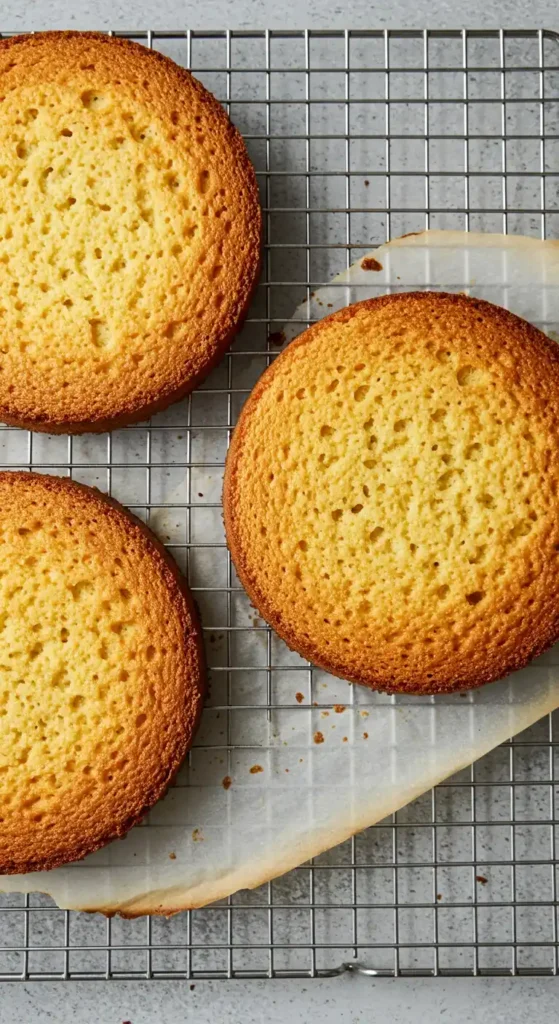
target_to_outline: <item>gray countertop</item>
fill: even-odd
[[[555,979],[491,979],[375,980],[346,977],[316,981],[279,980],[267,981],[203,981],[190,985],[186,982],[79,982],[68,984],[59,982],[12,986],[0,999],[0,1018],[3,1024],[32,1024],[53,1021],[59,1024],[177,1024],[186,1020],[214,1024],[308,1024],[317,1020],[324,1024],[469,1024],[523,1024],[528,1020],[544,1024],[557,1021],[557,983]]]
[[[155,4],[142,0],[133,5],[109,0],[89,0],[88,4],[68,3],[63,0],[37,0],[32,4],[22,4],[14,0],[2,3],[3,26],[7,31],[19,30],[67,28],[85,29],[180,28],[368,28],[381,27],[404,28],[445,27],[449,28],[466,27],[553,28],[559,21],[556,0],[535,0],[530,4],[517,0],[501,0],[500,4],[479,0],[397,0],[378,2],[371,0],[336,0],[328,5],[321,0],[290,0],[282,6],[267,0],[257,4],[249,0],[239,0],[233,5],[226,0],[208,0],[202,5],[189,0],[180,4],[175,0],[160,0]]]
[[[0,995],[0,1024],[41,1021],[148,1024],[170,1024],[190,1018],[202,1024],[227,1020],[234,1024],[269,1021],[369,1022],[400,1024],[425,1021],[449,1024],[496,1024],[531,1019],[543,1023],[557,1021],[557,983],[553,978],[380,980],[346,976],[322,980],[154,982],[51,982],[3,985]],[[239,0],[233,5],[224,0],[208,0],[203,4],[173,0],[139,0],[133,5],[106,0],[90,0],[87,5],[68,4],[61,0],[40,0],[28,5],[9,0],[2,5],[2,30],[9,31],[56,28],[101,29],[286,27],[291,28],[462,27],[559,28],[558,0],[502,0],[498,5],[482,0],[393,0],[380,3],[369,0],[336,1],[327,5],[318,0],[288,0],[287,5]]]

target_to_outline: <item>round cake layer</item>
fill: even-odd
[[[242,140],[218,102],[198,81],[167,58],[134,43],[102,35],[53,32],[1,40],[0,44],[0,421],[52,432],[99,431],[147,417],[190,391],[220,359],[245,315],[259,272],[261,219],[255,175]]]
[[[78,858],[125,834],[169,787],[191,743],[202,707],[204,673],[201,635],[192,599],[176,566],[147,528],[116,503],[98,492],[66,479],[35,474],[0,472],[0,875],[50,868]]]
[[[559,452],[559,348],[537,329],[499,307],[461,295],[425,292],[391,295],[353,305],[322,320],[293,342],[263,375],[243,409],[228,456],[224,495],[226,534],[237,571],[253,603],[290,646],[334,674],[383,690],[429,693],[475,687],[521,667],[559,638],[558,514]]]

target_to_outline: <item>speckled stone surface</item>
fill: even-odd
[[[254,1021],[330,1022],[481,1024],[535,1020],[544,1024],[557,1020],[557,982],[553,979],[374,979],[346,976],[323,980],[151,982],[52,982],[0,985],[0,1024],[43,1021],[113,1024],[172,1024],[185,1020],[250,1024]],[[459,3],[449,0],[396,0],[380,4],[357,0],[327,5],[317,0],[288,1],[284,6],[240,0],[233,7],[225,0],[210,0],[204,5],[166,0],[130,4],[92,0],[86,5],[48,0],[25,6],[10,0],[2,6],[3,31],[69,27],[82,29],[296,27],[559,27],[557,0],[505,0],[497,6],[481,0]],[[448,891],[461,906],[446,918],[442,906],[439,916],[439,940],[457,944],[442,953],[441,965],[468,968],[471,964],[472,907],[472,870],[460,865],[471,858],[471,830],[457,828],[469,813],[469,791],[459,785],[470,777],[465,773],[455,789],[446,790],[438,805],[439,820],[449,826],[439,831],[438,858],[444,862],[437,879],[442,905]],[[495,751],[479,765],[477,778],[504,788],[480,813],[495,816],[495,827],[479,831],[478,863],[488,860],[477,889],[479,902],[506,903],[510,893],[510,871],[489,864],[510,855],[510,834],[497,823],[509,817],[508,752]],[[549,965],[548,943],[554,934],[553,910],[525,905],[513,924],[509,910],[489,906],[477,916],[478,935],[504,943],[484,950],[485,967],[509,965],[512,930],[533,946],[518,955],[527,966]],[[547,859],[549,848],[549,790],[530,786],[549,772],[549,753],[544,746],[517,751],[516,770],[525,783],[515,804],[517,818],[543,823],[516,832],[518,857]],[[430,830],[414,827],[431,819],[430,796],[400,814],[402,863],[399,898],[420,904],[432,901],[432,870],[412,865],[429,856]],[[335,903],[339,909],[333,921],[317,915],[319,940],[334,943],[347,934],[355,881],[347,866],[351,852],[348,844],[323,857],[314,896],[316,903]],[[274,885],[276,942],[308,941],[308,910],[296,911],[297,901],[308,901],[308,879],[302,871]],[[65,944],[64,919],[43,897],[31,897],[39,912],[31,917],[29,942],[40,950],[29,954],[29,970],[61,970],[61,954],[46,948]],[[358,896],[369,908],[360,912],[360,935],[370,942],[393,941],[393,911],[374,907],[393,880],[389,868],[362,875]],[[400,940],[410,944],[401,954],[401,966],[418,967],[433,963],[428,946],[432,932],[432,914],[420,906],[400,919]],[[0,897],[0,971],[21,970],[20,954],[8,950],[23,941],[23,915],[6,911],[21,905],[18,897]],[[113,953],[113,970],[145,970],[146,952],[132,948],[145,942],[146,922],[113,922],[113,943],[127,947]],[[195,941],[209,945],[227,940],[227,910],[218,908],[197,916]],[[519,868],[516,881],[527,904],[549,893],[549,868]],[[104,920],[82,916],[72,920],[71,944],[103,945],[107,934]],[[358,855],[367,863],[390,858],[391,831],[365,833],[357,842]],[[153,942],[171,945],[185,940],[184,917],[153,923]],[[246,942],[267,942],[268,917],[251,910],[245,928]],[[105,952],[86,953],[72,951],[70,969],[104,970]],[[314,205],[337,205],[336,180],[315,181]],[[128,504],[137,501],[134,473],[113,480],[113,493]],[[313,227],[315,241],[330,244],[346,226],[333,218]],[[209,970],[227,967],[225,954],[200,949],[195,967]],[[518,207],[539,206],[535,182],[518,179]],[[385,226],[354,221],[352,236],[382,242]],[[295,180],[277,181],[274,203],[298,205],[297,194],[280,192],[298,187]],[[155,952],[152,967],[185,967],[181,950],[167,951],[163,962]],[[80,462],[96,461],[95,439],[74,442]],[[530,148],[519,143],[514,157],[519,171],[533,170]],[[312,269],[316,279],[342,268],[323,260],[319,249]],[[38,440],[43,459],[54,459],[65,441]],[[324,967],[351,956],[352,950],[341,944],[325,956]],[[512,229],[537,234],[539,219],[525,214]],[[244,965],[251,970],[266,969],[267,956],[254,949]],[[296,968],[297,953],[278,951],[275,967]],[[433,227],[463,227],[460,215],[443,214]],[[238,896],[239,909],[266,899],[266,892]],[[276,229],[276,241],[294,237],[288,216]],[[376,965],[390,967],[393,954],[388,949],[376,951]],[[451,184],[440,182],[439,200],[452,202]],[[392,223],[392,233],[424,226],[423,214],[416,225]],[[305,156],[294,147],[288,158],[291,169]],[[357,167],[373,157],[363,149],[354,153]],[[534,727],[533,740],[544,742],[546,724]],[[475,224],[471,227],[502,230],[501,216],[492,224]],[[276,307],[275,316],[289,315],[294,305],[290,296],[287,308]],[[205,481],[204,493],[219,489],[218,478]],[[479,205],[493,201],[490,193],[479,193]],[[159,527],[170,534],[182,524],[164,524]],[[84,466],[83,479],[103,486],[103,479],[89,479]],[[174,487],[173,479],[161,480],[163,490]],[[354,197],[366,186],[356,179]],[[415,158],[411,144],[407,158],[411,167]],[[263,157],[254,143],[254,162]],[[298,268],[289,266],[291,279],[296,279]],[[285,151],[274,166],[282,170]],[[551,217],[547,230],[558,229]],[[207,577],[208,565],[199,569]]]
[[[0,1017],[2,1024],[33,1024],[51,1021],[60,1024],[181,1024],[186,1020],[202,1024],[307,1024],[317,1022],[324,1024],[523,1024],[527,1021],[549,1024],[557,1020],[557,983],[555,979],[461,980],[377,981],[345,978],[319,981],[254,981],[179,983],[155,982],[76,983],[69,986],[61,983],[21,986],[2,994]]]
[[[557,6],[554,0],[535,0],[530,4],[517,0],[503,0],[498,4],[480,0],[392,0],[342,0],[326,3],[322,0],[289,0],[281,6],[267,0],[256,5],[250,0],[240,0],[232,6],[228,0],[208,0],[204,5],[189,0],[180,4],[175,0],[160,0],[155,4],[142,0],[133,5],[122,1],[91,0],[86,4],[68,3],[63,0],[37,0],[32,4],[23,5],[14,0],[2,4],[2,16],[6,30],[44,28],[110,28],[127,30],[138,27],[167,28],[306,28],[352,28],[495,27],[524,28],[558,26]]]

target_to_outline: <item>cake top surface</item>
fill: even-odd
[[[21,473],[1,473],[0,488],[0,873],[51,867],[89,852],[128,829],[169,786],[190,743],[201,709],[203,674],[200,634],[192,602],[175,566],[140,523],[99,493],[61,478]]]
[[[228,459],[225,490],[227,536],[240,577],[257,606],[291,646],[336,673],[384,689],[434,691],[475,685],[501,676],[553,641],[557,634],[559,433],[559,349],[539,331],[498,307],[459,295],[416,293],[394,295],[354,305],[323,320],[293,342],[263,376],[243,409]]]
[[[115,419],[124,423],[167,403],[198,380],[219,357],[242,318],[255,283],[259,263],[260,215],[255,177],[242,140],[218,102],[190,74],[160,54],[124,40],[88,33],[42,33],[0,41],[0,241],[0,419],[43,429],[101,429]]]

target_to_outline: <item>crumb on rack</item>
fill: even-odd
[[[169,859],[174,860],[176,860],[176,853],[173,851],[172,850],[169,854]]]
[[[320,744],[324,742],[324,737],[321,731],[316,731],[313,738],[316,744]]]
[[[227,790],[231,787],[232,781],[231,777],[227,775],[223,778],[222,783],[223,789]]]
[[[487,885],[488,881],[487,877],[483,875],[476,875],[476,881],[482,885]]]
[[[258,764],[254,764],[250,769],[250,774],[255,774],[262,773],[264,770],[262,766]]]
[[[368,731],[363,733],[363,738],[366,739],[370,738],[369,737]]]
[[[346,706],[342,704],[335,704],[333,707],[334,712],[338,714],[342,713],[346,710]]]
[[[302,703],[304,699],[304,697],[303,693],[299,692],[295,693],[295,698],[298,703]]]
[[[196,842],[204,841],[204,838],[199,828],[195,828],[192,833],[192,839],[195,843]]]

